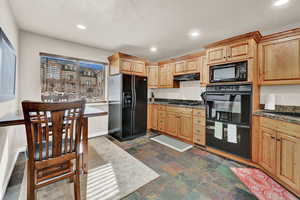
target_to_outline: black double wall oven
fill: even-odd
[[[206,101],[206,145],[217,149],[249,159],[251,158],[250,148],[251,144],[251,126],[252,94],[252,85],[248,84],[238,85],[211,85],[207,86],[206,92],[202,94],[202,98]]]

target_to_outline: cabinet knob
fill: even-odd
[[[280,142],[281,140],[282,139],[278,139],[276,140]]]
[[[277,139],[273,136],[271,136],[271,139]]]

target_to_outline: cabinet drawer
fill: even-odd
[[[287,135],[294,136],[300,138],[300,132],[299,134],[300,127],[299,125],[285,122],[279,120],[275,120],[263,117],[261,117],[260,122],[262,127],[268,128],[272,130],[283,132],[287,134]]]
[[[300,126],[296,124],[289,123],[281,121],[276,121],[277,129],[279,131],[287,134],[291,136],[294,136],[300,138]]]
[[[195,117],[194,115],[193,120],[193,124],[198,125],[200,125],[205,126],[205,122],[204,118],[199,117]]]
[[[180,108],[178,107],[171,106],[167,106],[167,109],[166,107],[167,112],[172,112],[179,113],[180,112]]]
[[[192,115],[192,109],[190,108],[180,108],[180,113],[187,115]]]
[[[205,110],[197,109],[193,109],[193,115],[201,116],[205,117]]]
[[[163,111],[166,110],[166,106],[164,105],[158,105],[157,107],[159,108],[157,109]]]
[[[276,125],[277,121],[275,120],[263,117],[261,117],[260,122],[263,127],[271,129],[277,129],[277,123]]]

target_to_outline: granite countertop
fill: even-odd
[[[282,112],[272,112],[264,110],[259,110],[261,111],[254,112],[253,115],[254,115],[270,118],[276,120],[284,121],[290,123],[292,123],[300,125],[300,114],[297,116],[293,116],[287,115]]]
[[[175,100],[176,102],[176,104],[175,104],[171,102],[169,101],[171,100],[160,100],[156,101],[156,99],[154,102],[148,101],[148,104],[156,104],[165,105],[177,107],[183,107],[197,109],[205,109],[205,104],[204,106],[203,102],[199,102],[199,105],[189,105],[183,104],[187,102],[191,102],[190,100],[184,101],[183,100],[179,101]],[[182,104],[179,103],[182,102]]]

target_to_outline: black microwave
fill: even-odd
[[[248,74],[247,70],[248,62],[246,61],[242,62],[240,62],[227,64],[212,66],[210,68],[210,83],[223,82],[234,82],[247,81],[247,74]]]

